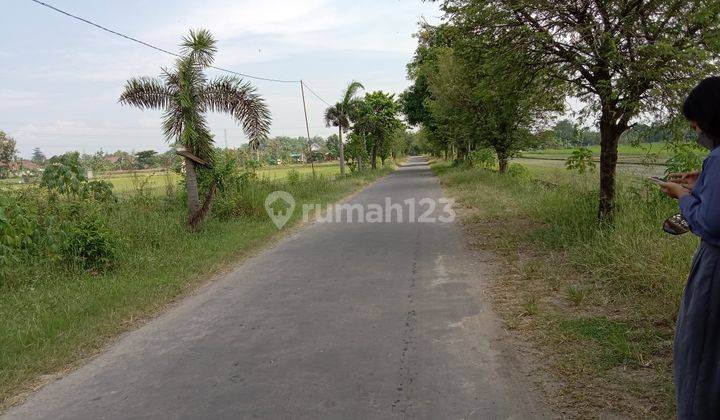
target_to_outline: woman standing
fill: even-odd
[[[661,188],[668,196],[678,199],[681,213],[693,233],[702,239],[694,257],[677,318],[673,357],[673,363],[678,419],[707,419],[720,417],[720,146],[720,77],[712,77],[704,80],[691,91],[683,106],[683,114],[697,133],[697,142],[711,151],[703,163],[701,172],[671,174],[668,182],[660,183]]]

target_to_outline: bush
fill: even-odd
[[[507,171],[507,175],[523,180],[531,180],[531,175],[529,169],[523,165],[518,163],[513,163],[508,166]]]
[[[109,229],[102,219],[94,213],[90,213],[81,218],[77,224],[68,224],[64,232],[64,238],[62,250],[63,255],[68,262],[78,265],[85,269],[104,270],[110,267],[115,259],[118,242],[116,234]]]
[[[80,195],[87,180],[84,169],[81,164],[78,151],[53,157],[49,159],[40,181],[41,186],[45,187],[52,192],[67,195]]]
[[[102,202],[117,201],[112,191],[113,186],[110,182],[102,180],[95,180],[85,183],[83,186],[83,196],[89,198]]]
[[[497,161],[496,155],[494,151],[490,148],[483,148],[470,152],[469,157],[472,166],[487,169],[491,169],[496,165]]]

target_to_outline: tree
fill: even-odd
[[[553,128],[553,136],[565,147],[571,146],[572,147],[577,146],[581,143],[582,139],[580,128],[577,123],[567,119],[563,119],[558,121]]]
[[[352,81],[344,91],[342,100],[334,105],[326,109],[324,118],[327,127],[331,126],[338,127],[338,136],[339,140],[338,144],[340,169],[341,175],[345,175],[345,162],[344,147],[342,139],[342,134],[350,128],[350,115],[357,104],[355,96],[360,89],[364,89],[364,87],[360,82]]]
[[[631,121],[642,112],[662,113],[677,107],[678,100],[701,76],[718,72],[720,22],[720,3],[715,0],[678,0],[636,1],[572,0],[560,2],[551,0],[522,1],[514,0],[443,0],[443,8],[452,24],[462,28],[465,32],[492,39],[508,50],[524,50],[535,56],[538,61],[572,89],[571,93],[588,103],[587,112],[596,112],[599,122],[601,145],[599,216],[604,219],[612,218],[619,137],[631,126]]]
[[[329,136],[326,140],[326,147],[330,156],[334,158],[338,158],[339,156],[340,143],[340,139],[338,135],[334,134]]]
[[[4,131],[0,130],[0,163],[8,164],[14,160],[16,156],[16,141],[11,137],[7,135]]]
[[[156,166],[158,161],[157,156],[157,152],[153,150],[146,150],[135,153],[135,158],[136,166],[141,169]]]
[[[96,173],[103,172],[111,169],[112,164],[106,159],[105,153],[101,149],[95,153],[90,155],[88,154],[83,154],[80,158],[80,162],[82,166],[90,169]]]
[[[466,161],[470,152],[479,148],[491,147],[497,155],[500,172],[505,172],[509,159],[528,144],[530,129],[549,112],[561,109],[562,105],[556,94],[558,88],[543,68],[533,65],[533,57],[523,51],[505,50],[495,44],[494,40],[463,31],[458,28],[441,25],[437,27],[424,26],[420,40],[443,40],[439,45],[429,44],[419,46],[412,75],[416,76],[416,84],[421,81],[427,92],[422,103],[423,111],[419,113],[425,128],[430,127],[428,140],[436,145],[436,149],[443,149],[454,154],[457,161]],[[444,33],[439,35],[425,32]]]
[[[209,214],[217,187],[216,183],[211,183],[201,208],[199,196],[196,165],[212,166],[214,150],[213,145],[214,141],[207,124],[205,115],[207,111],[223,112],[231,115],[241,124],[251,143],[256,145],[269,134],[270,114],[263,100],[251,85],[235,77],[222,76],[208,81],[203,71],[213,63],[217,43],[207,30],[190,31],[189,36],[183,38],[181,56],[177,59],[173,70],[163,70],[159,79],[147,77],[129,79],[120,98],[121,103],[142,108],[164,109],[163,123],[164,133],[168,141],[175,141],[185,149],[185,176],[189,226],[195,231]]]
[[[31,161],[39,165],[41,165],[46,161],[46,157],[40,149],[36,147],[33,150]]]
[[[377,168],[377,157],[385,142],[397,128],[402,126],[402,123],[397,116],[400,110],[399,105],[395,100],[394,95],[380,91],[376,91],[371,93],[367,93],[363,99],[357,103],[350,117],[353,124],[353,131],[364,138],[366,144],[369,149],[372,170]]]

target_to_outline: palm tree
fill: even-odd
[[[365,88],[360,82],[352,81],[345,90],[342,101],[326,109],[325,116],[325,122],[327,127],[333,126],[338,127],[339,137],[339,153],[340,171],[343,176],[345,173],[345,166],[344,147],[342,138],[342,134],[350,128],[350,114],[356,103],[355,94],[361,89]]]
[[[175,141],[185,149],[177,153],[184,157],[186,176],[187,204],[189,217],[188,222],[192,230],[196,230],[209,214],[217,185],[212,182],[201,207],[199,197],[196,165],[212,167],[213,157],[213,137],[208,128],[205,115],[207,111],[223,112],[232,115],[243,128],[251,143],[256,146],[269,133],[270,113],[264,101],[250,84],[231,76],[223,76],[209,81],[203,71],[212,64],[216,50],[215,41],[208,30],[191,31],[181,44],[181,53],[172,71],[163,68],[159,78],[143,77],[127,80],[119,102],[140,108],[164,109],[163,126],[165,136],[168,141]]]

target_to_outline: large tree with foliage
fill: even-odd
[[[432,27],[425,25],[419,35],[421,41],[410,73],[415,79],[415,85],[403,95],[404,105],[409,121],[421,121],[431,134],[429,140],[440,148],[450,149],[458,160],[465,160],[471,151],[480,147],[491,147],[497,154],[500,172],[505,172],[509,159],[527,143],[529,129],[549,111],[561,109],[557,83],[553,81],[542,67],[536,65],[531,54],[498,46],[494,39],[463,31],[459,28],[446,25]],[[415,96],[424,91],[425,98],[419,103]]]
[[[400,107],[393,94],[389,94],[382,91],[375,91],[366,94],[362,101],[359,101],[353,111],[351,118],[353,125],[353,131],[363,137],[368,148],[371,162],[371,168],[377,169],[377,158],[385,143],[402,124],[398,117],[400,111]]]
[[[200,206],[196,165],[203,162],[208,166],[212,165],[214,152],[212,136],[207,125],[206,116],[207,111],[215,111],[230,114],[241,124],[251,143],[256,144],[269,133],[270,114],[263,100],[251,85],[235,77],[222,76],[210,81],[205,77],[204,70],[212,64],[216,50],[216,42],[207,30],[190,31],[189,36],[183,38],[181,54],[172,70],[163,70],[159,79],[147,77],[129,79],[120,98],[121,103],[143,108],[164,109],[163,124],[164,132],[168,141],[174,141],[185,147],[185,176],[190,227],[195,230],[208,215],[217,186],[213,182],[206,193],[204,203]]]
[[[347,132],[350,127],[350,115],[357,104],[356,94],[359,90],[364,88],[360,82],[352,81],[347,87],[343,93],[341,101],[326,109],[324,117],[326,126],[333,126],[338,128],[338,152],[341,174],[345,175],[345,160],[344,147],[342,139],[343,132]]]
[[[4,131],[0,130],[0,163],[8,164],[14,160],[17,152],[16,147],[16,141],[11,137],[7,135]]]
[[[449,23],[479,36],[495,39],[497,44],[510,49],[528,51],[572,89],[568,92],[589,104],[587,110],[595,114],[599,122],[601,145],[599,214],[603,219],[612,216],[619,137],[632,125],[633,119],[644,112],[662,113],[677,106],[678,100],[700,78],[718,71],[720,1],[714,0],[571,0],[559,2],[552,0],[444,0],[442,4]]]

